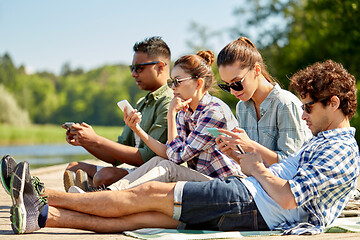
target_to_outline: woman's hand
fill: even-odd
[[[185,100],[179,97],[175,96],[172,100],[169,107],[169,112],[175,114],[180,111],[182,110],[186,112],[189,108],[189,104],[192,100],[192,98]]]
[[[140,112],[137,112],[137,111],[135,108],[128,116],[127,111],[127,107],[125,107],[124,116],[124,120],[125,124],[131,128],[134,132],[136,132],[140,130],[140,127],[138,123],[140,123],[142,116]]]

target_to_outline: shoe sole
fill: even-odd
[[[66,170],[64,173],[63,178],[63,182],[65,191],[68,192],[70,187],[73,186],[75,186],[75,173],[70,171],[71,170]]]
[[[30,176],[29,167],[27,162],[24,162],[17,165],[14,172],[11,177],[11,191],[10,191],[13,204],[11,211],[12,216],[10,217],[12,224],[11,224],[13,231],[17,234],[21,234],[25,232],[26,228],[26,210],[23,197],[25,182],[30,180]]]
[[[3,167],[5,167],[7,171],[8,169],[10,161],[6,161],[12,157],[9,155],[5,155],[2,159],[0,165],[0,171],[1,171],[0,175],[1,179],[1,183],[3,187],[4,188],[6,193],[10,195],[10,190],[11,186],[10,184],[9,186],[10,182],[8,179],[12,178],[11,177],[11,176],[9,177],[9,173],[4,171],[3,172]],[[16,164],[15,160],[14,163]],[[5,164],[7,165],[4,165]]]

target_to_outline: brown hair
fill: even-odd
[[[241,69],[249,68],[253,68],[256,63],[260,65],[262,70],[262,75],[266,78],[268,82],[274,84],[275,82],[274,78],[269,74],[263,61],[262,57],[260,53],[252,42],[247,37],[241,37],[236,40],[231,42],[224,47],[220,52],[217,59],[217,64],[219,68],[222,65],[229,65],[239,61]]]
[[[342,65],[331,60],[328,60],[324,62],[318,62],[299,71],[292,76],[291,79],[290,87],[299,93],[301,98],[306,98],[307,93],[312,100],[316,101],[333,96],[337,96],[340,100],[340,105],[339,107],[344,114],[348,116],[349,120],[353,117],[356,111],[357,105],[356,92],[357,90],[355,77],[349,73],[347,71]],[[327,101],[321,101],[324,106],[327,104]]]
[[[205,90],[209,90],[212,86],[214,82],[214,75],[211,66],[212,64],[215,60],[214,54],[212,51],[208,50],[209,51],[200,51],[195,55],[186,55],[181,57],[175,62],[174,67],[177,66],[181,67],[184,71],[192,76],[192,77],[197,78],[203,78],[205,83]]]

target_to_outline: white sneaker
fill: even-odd
[[[68,193],[87,193],[84,191],[80,188],[76,186],[72,186],[68,189]]]

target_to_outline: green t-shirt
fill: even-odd
[[[165,84],[154,92],[150,92],[144,97],[140,99],[137,103],[135,108],[142,114],[142,119],[140,123],[140,127],[153,138],[165,144],[167,140],[167,114],[170,102],[173,98],[173,91]],[[126,124],[122,133],[118,138],[118,143],[130,146],[135,146],[135,140],[134,133]],[[144,162],[148,161],[148,160],[157,155],[141,140],[138,148]]]

